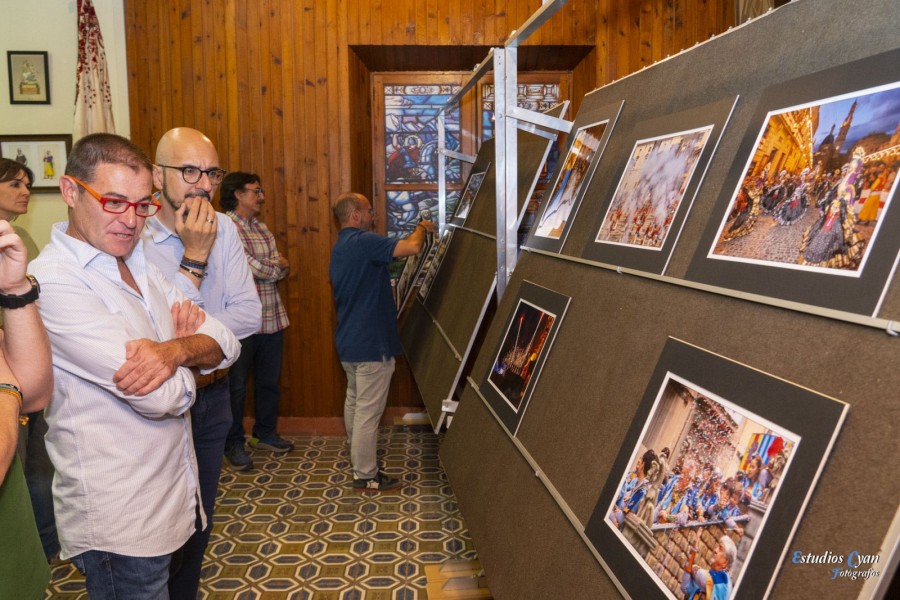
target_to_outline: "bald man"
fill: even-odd
[[[236,227],[229,217],[214,211],[211,201],[224,176],[215,147],[209,138],[195,129],[180,127],[166,132],[158,143],[153,171],[154,186],[159,190],[160,211],[147,221],[142,236],[144,253],[187,297],[200,305],[241,339],[256,333],[261,326],[262,308]],[[197,398],[191,410],[191,423],[198,470],[203,509],[208,519],[204,529],[198,514],[196,532],[173,558],[169,590],[172,598],[197,598],[202,562],[212,525],[212,516],[227,434],[232,423],[227,368],[197,378]]]

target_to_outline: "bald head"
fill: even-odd
[[[161,191],[164,200],[160,218],[167,226],[172,224],[175,212],[187,201],[189,206],[193,198],[211,201],[224,173],[219,162],[219,157],[215,147],[209,138],[198,130],[186,127],[180,127],[169,130],[161,137],[157,145],[153,172],[154,186]]]
[[[216,157],[218,163],[218,156],[215,148],[211,140],[201,132],[195,129],[187,127],[176,127],[168,131],[160,138],[156,150],[155,160],[157,164],[172,164],[175,157],[186,151],[193,151],[197,149],[203,149],[210,150]]]

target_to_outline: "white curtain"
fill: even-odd
[[[111,96],[104,45],[98,19],[91,0],[78,0],[78,59],[76,84],[75,117],[73,136],[75,140],[92,133],[105,132],[115,133]]]

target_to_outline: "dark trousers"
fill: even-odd
[[[247,378],[252,367],[254,375],[254,384],[255,422],[253,428],[253,437],[264,439],[275,434],[276,430],[280,395],[280,379],[283,351],[283,331],[269,334],[255,334],[241,340],[241,354],[229,371],[229,381],[233,422],[228,435],[227,446],[244,443],[243,421]]]
[[[173,557],[168,590],[172,599],[196,600],[203,557],[208,544],[213,522],[213,514],[227,433],[231,425],[228,381],[226,377],[216,382],[198,390],[196,400],[191,410],[191,420],[194,446],[197,462],[202,505],[207,518],[207,527],[201,530],[201,522],[198,514],[195,532]]]

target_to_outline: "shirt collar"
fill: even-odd
[[[146,219],[142,236],[149,236],[153,243],[157,244],[165,241],[170,237],[178,237],[176,233],[171,231],[161,222],[157,216],[154,216]]]
[[[77,264],[83,268],[95,261],[104,262],[110,261],[115,264],[116,258],[100,250],[81,240],[75,238],[67,234],[69,222],[58,222],[52,226],[51,239],[54,244],[62,250],[70,254],[75,260]],[[143,264],[144,258],[142,245],[140,241],[124,261],[130,266],[137,261]]]

